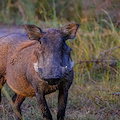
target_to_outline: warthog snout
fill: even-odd
[[[60,67],[56,70],[55,68],[51,69],[52,70],[48,72],[48,69],[46,68],[38,68],[38,73],[41,79],[45,81],[50,85],[55,85],[59,83],[60,81],[64,76],[67,71],[67,66],[65,67]]]

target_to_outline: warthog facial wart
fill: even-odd
[[[38,62],[34,63],[34,69],[37,73],[38,71]]]

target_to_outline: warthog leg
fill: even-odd
[[[1,94],[1,88],[0,90],[0,104],[2,99]]]
[[[13,99],[14,103],[14,104],[17,110],[15,110],[15,114],[16,120],[22,120],[21,111],[20,107],[23,102],[25,99],[25,97],[17,94],[17,96],[15,102]],[[16,95],[16,94],[13,96],[14,98]]]
[[[62,82],[61,83],[59,86],[59,90],[58,101],[58,107],[57,120],[64,120],[65,113],[66,105],[67,105],[68,93],[70,85],[66,84],[68,83]]]
[[[6,80],[4,76],[0,76],[0,103],[2,99],[1,96],[1,90],[3,86],[6,82]]]
[[[52,117],[51,113],[50,112],[46,101],[45,96],[43,93],[36,93],[36,97],[41,110],[43,115],[44,120],[53,120]]]
[[[12,98],[12,100],[14,103],[17,97],[17,94],[15,93]]]

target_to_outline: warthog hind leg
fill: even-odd
[[[0,104],[2,99],[1,94],[1,90],[3,86],[6,82],[6,80],[4,76],[0,76]]]
[[[17,97],[17,94],[15,93],[12,98],[12,100],[14,103]]]
[[[17,94],[15,93],[13,97],[13,101],[16,108],[17,109],[13,112],[15,112],[15,116],[16,120],[22,120],[21,111],[20,107],[23,102],[25,99],[25,97]],[[15,98],[16,98],[16,99],[15,100]]]

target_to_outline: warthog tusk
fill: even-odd
[[[69,64],[71,64],[70,68],[71,70],[74,66],[74,61],[70,61],[72,62]]]

